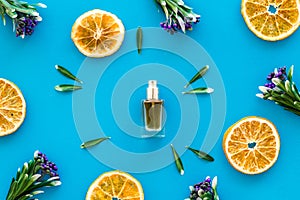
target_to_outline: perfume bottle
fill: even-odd
[[[145,127],[146,131],[151,131],[158,132],[162,130],[163,112],[163,107],[164,101],[158,98],[159,91],[157,85],[157,81],[155,80],[149,80],[148,84],[147,93],[147,99],[143,101],[143,110]]]

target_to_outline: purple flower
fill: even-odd
[[[57,174],[58,169],[55,163],[49,161],[46,155],[36,150],[34,158],[36,162],[37,162],[40,169],[42,175],[49,175],[51,177],[59,177],[58,172]]]
[[[190,186],[190,194],[188,199],[185,200],[196,200],[204,198],[208,198],[211,200],[219,200],[219,198],[216,191],[216,177],[213,179],[215,180],[214,183],[215,184],[214,186],[210,177],[208,177],[203,181],[201,182],[194,185],[195,186]]]
[[[267,82],[264,86],[271,89],[275,88],[276,86],[272,81],[273,78],[277,78],[283,81],[287,80],[286,67],[281,67],[283,68],[275,68],[274,72],[271,72],[267,77]]]
[[[33,16],[22,14],[24,13],[17,12],[18,16],[14,21],[16,33],[17,38],[19,36],[23,38],[28,35],[32,35],[32,34],[34,31],[34,29],[38,23],[42,19],[38,16]]]

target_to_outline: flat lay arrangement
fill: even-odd
[[[297,148],[300,144],[300,135],[298,129],[300,110],[300,93],[297,85],[300,81],[300,61],[298,56],[300,35],[297,30],[300,24],[300,2],[296,0],[246,0],[222,2],[216,7],[213,2],[198,2],[191,0],[164,0],[124,2],[94,1],[61,2],[46,0],[42,2],[26,2],[18,0],[0,0],[0,14],[4,25],[0,29],[0,41],[2,45],[0,75],[0,168],[0,198],[8,200],[54,199],[117,200],[157,200],[168,199],[183,200],[258,199],[293,199],[295,195],[281,190],[289,179],[289,190],[296,190],[300,174],[298,165],[300,161]]]

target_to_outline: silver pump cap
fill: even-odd
[[[159,91],[158,93],[157,81],[155,80],[149,80],[148,82],[147,95],[147,99],[149,100],[151,99],[158,100],[158,95]]]

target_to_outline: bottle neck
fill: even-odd
[[[158,88],[147,88],[147,100],[158,100]]]

